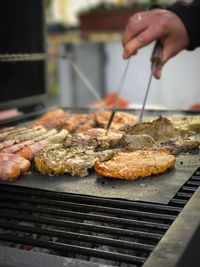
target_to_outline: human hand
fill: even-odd
[[[161,9],[156,9],[154,10],[138,13],[132,16],[129,21],[124,32],[122,41],[124,49],[123,55],[124,59],[128,59],[131,56],[136,54],[139,49],[149,44],[154,41],[158,40],[163,47],[161,64],[157,65],[153,75],[158,79],[160,79],[163,65],[171,58],[176,55],[182,50],[186,48],[189,44],[189,38],[186,29],[184,25],[178,16],[174,13],[170,11]]]

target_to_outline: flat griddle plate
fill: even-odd
[[[102,197],[120,199],[143,201],[158,203],[163,204],[167,204],[174,196],[181,187],[192,175],[200,165],[200,154],[190,154],[186,153],[179,156],[178,155],[175,167],[166,173],[165,174],[139,179],[135,181],[119,180],[117,179],[103,178],[92,173],[87,177],[82,178],[68,175],[58,176],[32,175],[34,174],[22,176],[19,180],[10,183],[10,184],[19,185],[34,188],[44,189],[59,192],[63,192],[72,193]],[[3,183],[9,184],[9,181]]]
[[[20,177],[20,179],[14,182],[0,182],[2,183],[11,184],[54,191],[59,192],[63,192],[87,195],[110,198],[131,200],[144,201],[165,204],[167,205],[181,187],[192,175],[200,166],[200,153],[195,154],[183,153],[176,157],[176,162],[175,167],[166,173],[160,175],[139,179],[135,181],[120,180],[100,177],[94,172],[87,177],[83,178],[69,175],[57,176],[48,176],[36,174],[24,175]],[[163,113],[163,115],[175,114],[175,112],[167,111],[149,111],[148,116],[153,118]],[[76,109],[72,111],[83,113],[89,112],[91,110],[85,109]],[[179,114],[186,115],[191,114],[188,112],[178,112]],[[133,110],[125,110],[126,112],[135,113]]]

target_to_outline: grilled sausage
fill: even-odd
[[[16,141],[14,140],[7,140],[0,143],[0,150],[4,148],[6,148],[15,144]]]
[[[68,134],[68,132],[67,130],[63,130],[58,133],[45,139],[30,145],[25,147],[17,152],[16,155],[17,155],[29,160],[32,160],[35,154],[42,149],[43,149],[49,146],[53,143],[61,143],[65,138]]]
[[[1,154],[0,157],[0,179],[5,180],[15,180],[20,174],[22,172],[28,171],[30,167],[30,162],[27,160],[23,158],[13,154]]]

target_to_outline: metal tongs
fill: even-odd
[[[144,112],[145,108],[146,102],[148,95],[150,87],[154,72],[157,66],[162,64],[162,55],[163,47],[161,43],[157,41],[154,47],[153,52],[151,58],[151,72],[150,77],[148,82],[146,91],[142,106],[139,117],[139,122],[142,122]]]
[[[153,75],[155,70],[157,66],[158,65],[162,64],[162,52],[163,48],[161,44],[157,41],[154,47],[153,52],[151,58],[151,74],[148,82],[146,91],[142,107],[140,113],[139,118],[139,122],[141,122],[143,117],[143,115],[145,108],[146,102],[150,87]],[[123,85],[128,69],[130,62],[130,58],[129,58],[127,63],[118,88],[117,93],[111,114],[109,120],[107,127],[107,134],[109,130],[113,120],[116,110],[118,98],[122,89]]]
[[[115,114],[116,112],[117,104],[121,91],[123,87],[124,82],[126,77],[126,73],[127,74],[130,63],[131,58],[130,57],[127,61],[123,74],[118,87],[116,96],[114,102],[113,107],[108,123],[106,130],[107,129],[106,135],[107,134],[109,130]]]

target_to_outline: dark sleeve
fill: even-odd
[[[179,1],[167,8],[177,14],[182,21],[186,28],[190,41],[190,43],[187,49],[192,50],[199,46],[200,46],[200,0],[195,0],[191,2],[193,3],[188,4],[183,1]]]

